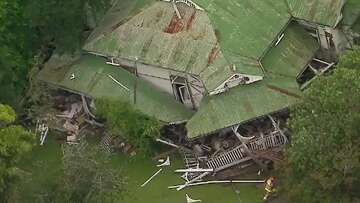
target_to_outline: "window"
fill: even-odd
[[[187,85],[186,78],[178,76],[170,76],[171,81],[175,98],[179,101],[184,104],[190,104],[192,105],[190,93],[189,94],[189,89]]]

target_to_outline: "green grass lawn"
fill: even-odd
[[[154,173],[158,170],[156,163],[148,159],[138,159],[127,161],[122,157],[114,157],[114,165],[122,169],[128,178],[128,188],[129,192],[123,202],[130,203],[142,203],[146,202],[157,203],[186,203],[185,194],[187,194],[194,199],[200,199],[206,203],[236,203],[240,202],[245,203],[253,203],[262,202],[262,195],[263,191],[261,189],[257,189],[254,184],[213,185],[209,185],[192,187],[179,191],[167,189],[168,186],[180,184],[184,182],[179,176],[182,174],[174,174],[175,169],[183,168],[181,159],[177,157],[171,159],[171,167],[166,168],[147,185],[144,188],[139,186],[144,182]]]
[[[180,157],[171,157],[171,167],[166,168],[145,187],[139,187],[144,182],[159,169],[155,166],[157,163],[149,158],[130,158],[116,154],[111,156],[113,167],[122,171],[127,178],[127,193],[123,200],[118,201],[122,203],[186,203],[185,194],[189,194],[194,199],[200,199],[205,203],[258,203],[262,202],[263,189],[259,189],[253,184],[212,185],[198,186],[185,189],[181,191],[171,190],[166,187],[179,184],[185,182],[178,176],[182,174],[175,174],[174,170],[183,167],[182,162]],[[35,195],[40,193],[44,188],[49,187],[49,183],[60,175],[61,161],[62,154],[60,145],[53,139],[48,139],[45,146],[35,148],[32,153],[27,156],[21,163],[22,169],[34,175],[29,178],[25,178],[19,185],[19,202],[35,202]]]

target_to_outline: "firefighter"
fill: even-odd
[[[273,196],[274,196],[274,195],[277,191],[276,185],[277,187],[276,178],[273,176],[272,176],[266,180],[265,185],[265,189],[266,193],[263,199],[265,201],[266,201]]]

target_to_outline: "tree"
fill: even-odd
[[[293,202],[352,202],[359,201],[360,167],[360,135],[359,137],[360,128],[360,50],[355,50],[345,55],[341,58],[336,70],[330,75],[326,77],[321,77],[311,85],[309,89],[304,92],[303,102],[292,109],[289,123],[293,133],[291,145],[286,151],[287,159],[283,172],[284,176],[285,188]]]
[[[124,102],[108,99],[100,99],[96,101],[96,111],[98,115],[106,120],[106,124],[110,132],[114,135],[120,135],[124,137],[128,142],[137,148],[137,150],[143,154],[148,154],[152,152],[153,146],[153,141],[160,136],[160,130],[161,126],[159,121],[152,117],[146,115],[134,108],[131,104]]]
[[[125,189],[125,182],[119,171],[112,169],[111,163],[109,161],[109,157],[100,152],[98,148],[86,143],[85,141],[81,141],[79,145],[74,146],[66,145],[64,147],[63,168],[64,176],[55,181],[44,194],[39,197],[39,202],[50,202],[54,203],[71,202],[81,203],[102,202],[106,203],[117,202],[123,197]]]
[[[38,45],[54,46],[58,52],[73,52],[78,50],[81,46],[85,38],[84,31],[89,30],[87,26],[87,19],[89,11],[92,13],[104,13],[110,4],[110,0],[34,0],[27,1],[26,10],[27,15],[30,20],[30,25],[34,31],[38,40]]]
[[[341,56],[339,62],[337,66],[341,68],[345,68],[349,69],[360,70],[360,48],[357,48],[352,51],[348,52],[348,53]]]
[[[7,198],[7,193],[11,185],[18,176],[20,169],[16,166],[19,160],[23,155],[31,150],[33,146],[34,137],[32,133],[29,132],[19,125],[15,125],[11,124],[15,121],[15,112],[11,107],[6,105],[0,104],[0,202]]]
[[[30,0],[0,0],[0,92],[0,102],[4,103],[8,103],[16,107],[20,107],[23,93],[28,84],[28,73],[33,65],[35,56],[39,56],[41,63],[49,56],[54,48],[59,52],[75,52],[81,47],[82,43],[87,36],[86,31],[90,31],[87,25],[87,20],[90,15],[96,15],[99,20],[110,5],[110,0]]]
[[[32,53],[31,41],[32,35],[27,23],[24,13],[23,0],[2,0],[0,3],[0,92],[1,90],[0,98],[0,102],[9,103],[14,105],[18,104],[22,93],[27,83],[27,73],[29,69],[31,61]]]

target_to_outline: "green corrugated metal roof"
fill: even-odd
[[[145,8],[155,2],[157,1],[155,0],[114,0],[116,1],[106,14],[102,20],[97,28],[93,31],[88,39],[88,41],[90,41],[102,35],[102,34],[110,32],[126,22],[127,21],[132,17],[140,12]]]
[[[358,34],[360,34],[360,16],[355,22],[352,27],[352,31]]]
[[[247,57],[251,58],[255,60],[259,59],[267,49],[272,42],[289,21],[291,17],[285,2],[281,0],[268,1],[268,0],[203,0],[197,0],[196,2],[204,8],[208,15],[214,28],[217,32],[219,36],[219,40],[222,50],[226,56],[231,55]]]
[[[262,59],[262,63],[266,72],[265,80],[244,86],[239,86],[229,90],[228,92],[204,99],[199,109],[186,125],[189,137],[194,138],[211,133],[217,130],[232,126],[236,124],[245,122],[250,120],[285,108],[297,102],[302,94],[296,81],[296,77],[299,73],[309,62],[318,48],[317,42],[301,27],[295,23],[291,23],[285,31],[284,36],[278,45],[273,47]]]
[[[202,135],[206,135],[215,131],[241,123],[285,108],[297,102],[301,94],[297,84],[294,78],[277,76],[275,77],[269,76],[262,81],[246,86],[239,86],[232,89],[225,93],[209,98],[205,98],[198,111],[188,122],[186,126],[189,138],[195,138]]]
[[[352,26],[359,17],[360,15],[360,1],[358,0],[347,0],[344,7],[343,12],[343,21],[342,21],[344,25]]]
[[[265,72],[265,80],[251,84],[235,87],[222,94],[204,98],[198,111],[186,125],[189,137],[194,138],[280,110],[298,101],[301,93],[295,78],[311,59],[318,47],[318,43],[297,24],[291,21],[291,15],[304,20],[331,26],[335,26],[341,16],[342,0],[221,0],[194,0],[206,11],[199,11],[182,4],[176,4],[183,19],[179,20],[171,4],[152,0],[118,0],[117,5],[111,9],[100,26],[92,34],[84,47],[85,50],[99,53],[109,56],[134,60],[136,57],[141,62],[199,76],[208,90],[213,90],[235,73],[254,75],[263,75],[262,67]],[[103,60],[85,55],[72,66],[65,65],[58,69],[45,68],[41,74],[43,79],[67,89],[86,93],[94,97],[110,96],[133,102],[135,77],[125,70],[105,65]],[[153,115],[161,120],[169,122],[186,120],[192,115],[183,105],[178,103],[169,95],[157,92],[149,83],[139,80],[135,106],[148,115]],[[130,88],[128,92],[112,81],[106,74],[110,74]],[[68,79],[71,72],[81,77],[74,80]],[[279,44],[274,44],[283,33],[284,36]]]
[[[183,19],[179,20],[176,15],[171,4],[163,2],[156,3],[115,29],[91,38],[85,46],[84,50],[96,52],[115,57],[131,59],[138,58],[142,62],[196,75],[200,77],[208,90],[213,90],[236,73],[259,75],[263,74],[256,60],[260,58],[276,36],[291,18],[286,11],[285,3],[262,3],[258,1],[258,8],[247,10],[242,6],[233,7],[233,1],[227,1],[227,6],[232,9],[225,9],[221,11],[227,18],[225,27],[221,27],[224,23],[221,16],[217,16],[213,13],[199,11],[181,4],[177,4]],[[249,26],[249,20],[253,20],[258,26]],[[230,25],[230,18],[233,13],[237,14]],[[259,13],[258,9],[266,8],[266,12]],[[214,2],[209,2],[206,8],[211,8]],[[231,67],[233,63],[238,67],[234,71]],[[254,6],[251,0],[247,0],[250,6]],[[240,27],[249,27],[239,32]],[[239,61],[240,57],[245,62]],[[220,10],[221,5],[217,5]],[[218,26],[214,29],[213,25]],[[262,18],[267,20],[259,20]]]
[[[205,9],[205,11],[198,11],[183,4],[177,4],[183,19],[178,19],[171,4],[164,2],[157,2],[153,0],[138,0],[134,1],[128,0],[123,1],[119,0],[118,4],[113,8],[105,18],[103,25],[96,29],[87,42],[83,49],[115,57],[133,59],[138,58],[142,62],[166,68],[198,75],[203,82],[207,90],[212,91],[235,73],[240,73],[252,75],[259,75],[263,74],[258,62],[262,58],[291,19],[291,14],[299,18],[324,24],[335,25],[341,14],[342,0],[280,0],[276,1],[258,0],[226,0],[222,1],[214,0],[196,0],[195,2]],[[231,68],[234,63],[237,69]]]
[[[264,57],[261,61],[266,72],[296,78],[305,66],[313,57],[315,52],[319,47],[318,43],[314,38],[310,37],[308,33],[300,26],[296,22],[292,22],[284,32],[284,36],[280,43],[272,48]]]
[[[188,120],[193,113],[182,104],[177,102],[174,98],[167,94],[158,91],[150,84],[140,79],[136,79],[135,76],[124,69],[115,67],[110,65],[107,65],[105,59],[95,56],[85,55],[72,61],[71,58],[57,58],[56,56],[52,57],[51,61],[47,63],[46,67],[39,73],[39,79],[65,89],[90,96],[94,98],[109,97],[132,103],[138,109],[149,116],[153,116],[158,119],[165,122],[175,122]],[[123,88],[111,79],[109,76],[110,75],[122,84],[126,86],[129,90]],[[72,80],[70,79],[72,74],[74,74],[76,78]],[[136,104],[134,102],[134,93],[136,92]],[[135,90],[135,83],[136,85],[136,91]]]
[[[330,26],[335,27],[342,17],[341,12],[343,5],[345,1],[343,0],[286,0],[293,16],[297,18],[312,22]]]

